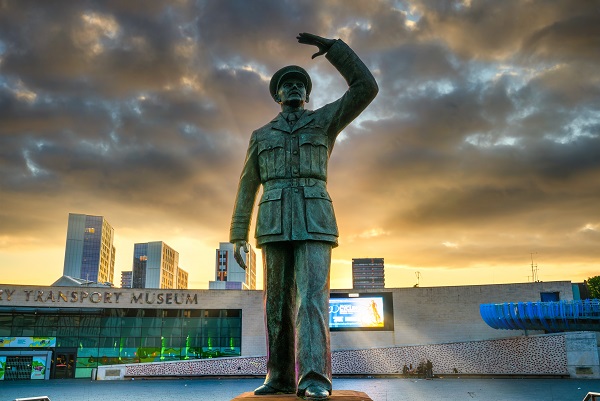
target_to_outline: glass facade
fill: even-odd
[[[101,283],[113,282],[114,275],[115,249],[113,245],[114,231],[108,222],[101,216],[94,216],[70,213],[68,222],[63,275]]]
[[[134,244],[134,256],[132,272],[132,288],[146,288],[146,277],[148,254],[148,243],[141,243],[139,244]]]
[[[102,234],[102,226],[103,218],[100,216],[86,216],[85,221],[85,230],[83,240],[84,242],[80,277],[89,280],[96,281],[99,276],[100,257]]]
[[[384,258],[352,258],[352,271],[353,289],[381,289],[385,287]]]
[[[184,310],[162,309],[49,309],[31,309],[24,310],[0,311],[0,337],[56,337],[56,346],[52,351],[57,355],[70,350],[75,356],[75,377],[89,378],[92,369],[98,366],[115,364],[208,358],[241,355],[241,333],[242,315],[240,309],[204,309]]]

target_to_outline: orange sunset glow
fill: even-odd
[[[50,285],[62,275],[68,213],[104,216],[115,230],[115,285],[120,285],[120,272],[132,269],[133,243],[163,241],[180,253],[179,265],[189,273],[189,288],[206,288],[215,275],[215,249],[228,238],[237,185],[251,132],[271,120],[281,110],[268,94],[270,76],[283,65],[297,64],[307,69],[314,83],[307,109],[315,109],[340,97],[348,85],[322,56],[312,60],[313,48],[296,43],[299,31],[345,40],[372,71],[381,89],[376,99],[338,138],[329,163],[328,185],[340,230],[339,246],[333,250],[331,288],[351,288],[351,258],[385,258],[386,287],[438,286],[521,282],[567,280],[580,282],[600,272],[600,53],[600,12],[594,2],[546,1],[361,1],[183,1],[71,2],[0,1],[0,283]],[[262,272],[259,267],[257,282],[262,289]]]

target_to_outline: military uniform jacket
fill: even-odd
[[[292,128],[281,113],[269,123],[253,132],[251,138],[240,180],[230,230],[230,242],[247,241],[253,207],[259,188],[263,185],[263,193],[260,200],[255,235],[258,247],[269,242],[314,240],[330,242],[333,246],[337,245],[338,230],[331,199],[326,188],[328,161],[338,134],[368,106],[378,92],[377,84],[368,69],[353,51],[342,40],[337,40],[328,51],[326,57],[348,82],[349,88],[340,99],[314,111],[304,110]]]

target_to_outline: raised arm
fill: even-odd
[[[340,39],[326,39],[313,34],[301,33],[298,37],[299,43],[314,45],[319,48],[319,52],[314,54],[313,58],[326,53],[327,59],[339,72],[348,84],[348,89],[340,99],[321,108],[322,114],[327,120],[322,122],[327,128],[330,145],[329,150],[333,148],[337,135],[365,109],[377,95],[379,89],[374,77],[366,66],[354,51]]]
[[[329,39],[318,36],[313,34],[307,33],[300,33],[297,37],[299,43],[304,44],[317,46],[319,50],[318,52],[312,55],[312,59],[313,59],[321,55],[325,54],[336,41],[335,39]]]

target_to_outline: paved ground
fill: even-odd
[[[420,400],[435,401],[472,401],[476,400],[497,401],[582,401],[588,391],[600,392],[600,380],[548,379],[436,379],[432,380],[391,378],[365,378],[347,379],[334,379],[334,389],[356,390],[365,392],[375,401],[416,401]],[[68,380],[0,382],[0,401],[11,401],[18,398],[46,395],[53,401],[161,401],[165,400],[192,401],[198,400],[219,401],[229,401],[237,395],[253,389],[262,383],[262,379],[183,379],[161,380],[107,381],[92,381],[85,379]]]

